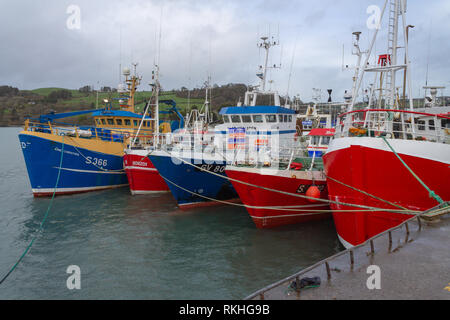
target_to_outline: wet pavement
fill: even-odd
[[[412,299],[437,300],[450,300],[450,217],[448,214],[435,221],[431,222],[422,221],[421,231],[417,219],[408,223],[409,235],[405,226],[392,231],[392,245],[390,251],[388,234],[374,240],[375,255],[371,254],[370,244],[354,250],[353,267],[351,265],[351,258],[349,252],[329,262],[331,273],[331,279],[328,279],[325,263],[301,276],[300,279],[306,277],[321,277],[321,285],[316,288],[303,289],[298,292],[290,287],[292,281],[288,281],[264,293],[264,299],[287,300],[389,300],[408,300]],[[379,281],[377,284],[376,273],[368,267],[374,265],[379,267]],[[255,299],[260,299],[259,295]]]

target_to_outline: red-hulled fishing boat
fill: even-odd
[[[332,203],[333,215],[338,235],[342,243],[347,247],[355,246],[384,231],[398,225],[418,212],[429,209],[450,199],[450,116],[448,107],[430,108],[422,110],[413,109],[409,69],[407,30],[405,18],[405,1],[386,1],[383,11],[389,10],[389,37],[388,54],[380,55],[376,67],[368,64],[378,31],[376,31],[366,60],[361,71],[348,113],[341,115],[336,130],[336,135],[324,157],[325,172],[327,176],[329,199],[339,203]],[[361,110],[354,106],[364,74],[370,71],[376,73],[374,85],[370,93],[369,107]],[[396,75],[397,71],[404,71],[404,83],[408,82],[409,110],[405,110],[406,98],[403,105],[399,100],[397,90]],[[384,209],[384,211],[359,210],[343,203]],[[405,49],[405,64],[397,64],[398,50],[401,47]],[[400,17],[403,23],[403,46],[399,45],[398,41]],[[341,212],[337,210],[355,210],[352,212]]]

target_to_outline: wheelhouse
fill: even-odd
[[[335,129],[330,128],[326,129],[322,128],[315,128],[310,131],[308,135],[310,138],[308,148],[308,153],[310,157],[322,157],[328,148],[329,145],[335,134]]]

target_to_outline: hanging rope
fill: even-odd
[[[422,186],[429,192],[429,196],[434,199],[440,204],[443,204],[444,202],[441,197],[440,197],[423,182],[413,171],[404,161],[397,153],[384,136],[381,137],[383,140],[392,151],[395,155],[405,167]]]
[[[373,198],[386,203],[392,206],[397,207],[404,210],[409,210],[406,208],[401,206],[388,201],[388,200],[383,199],[371,194],[364,191],[360,189],[353,187],[335,179],[328,176],[326,176],[327,178],[328,179],[344,186],[356,191]]]
[[[311,197],[304,195],[282,191],[261,186],[242,181],[209,171],[200,167],[198,167],[185,160],[174,155],[170,154],[170,156],[190,166],[194,167],[199,170],[219,177],[223,179],[236,182],[245,185],[256,188],[261,189],[272,192],[286,195],[294,197],[302,198],[314,201],[330,204],[330,203],[365,209],[367,209],[370,211],[379,211],[403,213],[420,212],[406,209],[402,210],[394,210],[368,206],[362,205],[345,203],[326,199],[316,198]],[[164,179],[170,182],[167,178],[165,178],[161,175]],[[187,192],[192,192],[188,190]],[[359,209],[355,211],[360,211]],[[336,212],[336,210],[333,211]]]
[[[125,170],[123,169],[113,170],[105,169],[96,165],[97,164],[92,163],[92,160],[90,160],[85,156],[84,155],[74,144],[73,146],[78,153],[87,161],[91,162],[90,164],[102,171],[106,172],[119,173],[125,173]],[[75,140],[74,143],[76,144]],[[109,153],[108,155],[110,155]]]
[[[51,209],[57,189],[59,182],[62,164],[63,160],[64,148],[64,136],[62,136],[62,145],[60,162],[59,166],[58,173],[54,190],[51,200],[43,219],[38,229],[27,247],[23,253],[18,260],[8,272],[0,281],[0,286],[16,268],[31,248],[35,240],[39,234],[43,229],[44,223],[45,223]]]
[[[165,181],[182,190],[186,192],[199,197],[207,200],[224,204],[229,205],[240,207],[244,207],[248,209],[258,209],[283,211],[306,212],[298,215],[311,215],[337,212],[338,213],[364,212],[389,212],[405,214],[409,215],[417,213],[419,211],[405,210],[393,210],[380,208],[376,208],[365,210],[358,209],[356,210],[332,210],[302,209],[308,207],[308,205],[288,206],[254,206],[227,201],[213,198],[197,193],[191,190],[185,188],[177,184],[166,177],[160,174],[160,175]],[[289,217],[285,215],[280,216],[266,217],[267,218],[278,218]],[[316,206],[325,206],[323,205],[313,205]],[[297,216],[295,215],[288,215],[291,216]]]

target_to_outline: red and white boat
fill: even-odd
[[[258,228],[269,228],[321,219],[330,217],[330,208],[327,202],[320,202],[316,200],[296,196],[299,195],[317,197],[327,200],[326,179],[322,171],[318,170],[306,170],[299,166],[300,163],[295,163],[287,170],[279,170],[272,168],[259,168],[227,166],[226,171],[227,176],[232,179],[231,181],[241,200],[246,206],[247,211]],[[245,183],[236,182],[236,180],[240,181]],[[321,213],[322,209],[326,212]]]
[[[132,150],[127,150],[123,158],[124,164],[124,168],[126,172],[129,184],[131,195],[139,195],[163,192],[170,192],[168,185],[160,175],[149,159],[148,155],[150,151],[145,149],[136,149]]]
[[[123,165],[126,172],[131,194],[136,195],[150,194],[170,191],[168,185],[160,175],[148,157],[151,152],[155,150],[157,146],[165,145],[172,137],[172,127],[182,127],[184,123],[184,119],[177,109],[175,101],[171,100],[159,100],[160,83],[159,82],[159,67],[155,65],[156,69],[153,77],[154,83],[150,84],[153,88],[152,98],[148,103],[136,135],[132,136],[132,142],[124,152],[123,161]],[[164,121],[160,121],[160,113],[170,114],[172,113],[179,117],[179,121],[174,121],[170,122]],[[155,134],[150,137],[140,136],[139,133],[141,130],[149,127],[154,128]],[[159,111],[159,103],[171,105],[171,109],[167,111]],[[150,118],[146,117],[148,112],[151,116]]]
[[[335,128],[315,128],[310,131],[308,135],[310,138],[309,143],[307,149],[308,149],[308,153],[310,157],[322,157],[327,150],[330,143],[334,136],[335,132]]]
[[[250,144],[242,149],[248,152],[226,167],[225,172],[246,208],[250,216],[258,228],[270,228],[322,219],[330,217],[326,180],[323,170],[323,165],[321,157],[322,152],[326,150],[327,141],[333,137],[332,129],[320,129],[310,128],[315,136],[311,135],[310,148],[301,145],[293,130],[291,135],[283,135],[289,128],[284,125],[291,125],[295,129],[295,123],[287,123],[283,114],[269,115],[273,118],[270,137],[272,142],[257,152],[251,144],[252,139],[243,139]],[[321,119],[320,115],[309,108],[305,117],[297,117],[301,120]],[[260,87],[265,88],[266,67],[260,77],[261,81]],[[266,48],[266,62],[270,45],[265,43],[262,47]],[[276,92],[266,92],[266,94],[275,94],[274,101],[279,101]],[[280,141],[276,142],[273,137],[280,137]],[[262,90],[258,94],[265,94]],[[316,121],[319,126],[320,121]]]
[[[413,109],[413,105],[410,82],[406,23],[404,1],[388,1],[390,14],[388,54],[379,56],[377,67],[368,65],[372,49],[370,49],[355,88],[353,99],[348,112],[339,117],[335,137],[323,158],[328,182],[329,199],[338,203],[331,203],[336,228],[340,240],[345,247],[355,246],[384,231],[398,225],[419,211],[424,211],[450,199],[450,115],[447,108],[418,110]],[[376,73],[368,108],[361,110],[354,106],[364,73],[371,71]],[[404,71],[409,85],[408,99],[410,110],[401,110],[400,102],[397,96],[396,71]],[[403,22],[403,47],[406,52],[405,64],[397,65],[398,36],[400,16]],[[387,211],[370,211],[345,204],[353,204],[384,209]],[[370,48],[376,40],[376,32]]]

